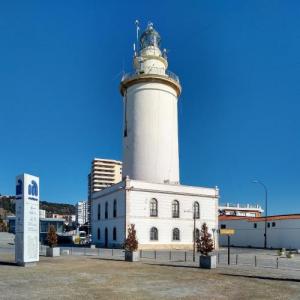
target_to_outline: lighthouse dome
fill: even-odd
[[[158,32],[154,29],[153,24],[154,23],[149,22],[147,27],[145,31],[142,34],[140,38],[140,45],[141,49],[143,49],[151,46],[155,47],[160,48],[161,37],[160,36]]]

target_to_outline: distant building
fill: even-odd
[[[70,225],[75,222],[76,222],[76,215],[68,215],[56,214],[52,214],[52,218],[55,219],[63,219],[66,221],[64,222],[66,225]]]
[[[91,170],[88,176],[88,219],[90,224],[91,218],[90,220],[91,212],[91,199],[92,193],[99,191],[103,189],[119,182],[122,180],[122,162],[117,160],[106,159],[98,158],[94,158],[91,165]]]
[[[46,218],[46,210],[39,209],[41,210],[39,210],[39,214],[40,220],[42,218]]]
[[[112,160],[108,159],[94,158],[92,162],[91,171],[89,175],[89,184],[88,182],[89,187],[88,192],[89,190],[89,196],[94,192],[99,191],[103,189],[121,181],[122,179],[122,161]]]
[[[288,215],[277,215],[265,217],[252,217],[248,218],[235,216],[219,216],[219,228],[224,229],[228,228],[235,229],[235,234],[231,236],[231,245],[241,247],[251,247],[264,248],[264,243],[265,221],[267,226],[267,248],[277,248],[296,249],[300,249],[300,214],[290,214]],[[227,236],[220,235],[219,242],[220,246],[227,246]]]
[[[87,200],[85,201],[78,202],[75,206],[76,208],[76,223],[80,225],[83,225],[87,223],[88,221],[88,202]]]
[[[248,217],[260,217],[263,211],[262,207],[260,205],[242,204],[237,203],[237,204],[226,203],[225,205],[219,205],[219,215],[231,216]]]
[[[40,242],[43,244],[47,242],[47,234],[50,226],[52,225],[55,227],[57,235],[63,233],[63,227],[65,220],[61,218],[40,218]],[[9,232],[15,234],[15,221],[16,217],[14,216],[9,216],[8,218],[7,216],[9,227]]]

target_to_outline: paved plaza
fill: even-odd
[[[220,267],[215,270],[205,270],[190,266],[185,266],[178,264],[156,262],[158,261],[132,263],[95,257],[81,256],[66,256],[55,258],[42,257],[37,266],[25,268],[16,266],[8,262],[12,260],[11,254],[2,254],[2,262],[0,266],[0,291],[1,299],[142,299],[300,299],[300,273],[273,269],[260,269],[248,267]]]
[[[232,248],[232,266],[226,266],[226,249],[219,250],[221,261],[216,270],[206,270],[197,268],[198,258],[192,263],[192,252],[177,251],[171,252],[171,261],[169,251],[150,251],[142,253],[143,257],[142,261],[137,263],[129,263],[124,261],[124,254],[122,250],[114,249],[94,249],[75,247],[69,248],[69,255],[53,258],[44,257],[44,247],[41,248],[40,262],[34,267],[23,268],[14,265],[14,254],[13,235],[1,234],[0,243],[0,299],[114,299],[300,299],[300,272],[297,268],[300,263],[300,255],[296,255],[293,259],[280,258],[280,268],[276,268],[274,263],[278,257],[275,250],[244,249]],[[253,259],[256,255],[258,262],[257,268],[253,264]],[[238,254],[238,266],[234,263]]]

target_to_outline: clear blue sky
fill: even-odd
[[[170,69],[179,75],[183,86],[183,92],[179,105],[181,183],[204,186],[220,186],[221,202],[263,203],[263,189],[250,181],[259,177],[269,188],[270,213],[300,213],[300,83],[300,1],[150,1],[122,1],[16,1],[2,0],[0,4],[0,136],[1,140],[0,157],[0,194],[14,194],[15,175],[25,172],[40,176],[41,184],[41,199],[50,201],[74,203],[87,197],[87,177],[92,157],[122,159],[122,100],[118,89],[121,70],[131,71],[132,46],[135,36],[134,22],[138,17],[145,28],[148,19],[152,21],[162,37],[163,46],[168,49]]]

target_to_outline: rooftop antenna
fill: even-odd
[[[139,20],[137,20],[135,21],[136,31],[136,46],[134,42],[134,51],[136,57],[136,51],[138,50],[139,40],[139,31],[140,29],[139,24]]]

